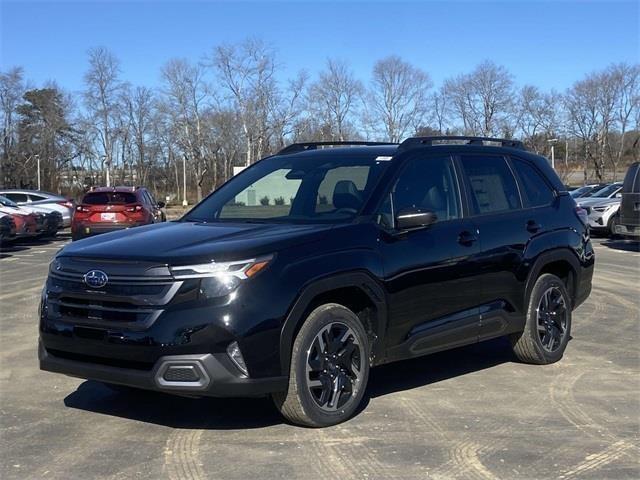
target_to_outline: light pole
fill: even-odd
[[[558,141],[558,139],[557,138],[553,138],[546,141],[551,145],[551,165],[555,170],[555,145]]]
[[[186,177],[186,160],[187,158],[185,154],[183,157],[183,200],[182,204],[186,207],[188,204],[187,200],[186,185],[187,184]]]
[[[41,178],[40,161],[40,157],[37,153],[35,156],[37,163],[37,186],[38,190],[41,190]]]

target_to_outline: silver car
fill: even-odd
[[[4,196],[21,206],[43,207],[47,209],[58,211],[62,215],[64,228],[70,226],[75,206],[73,201],[59,195],[42,191],[14,189],[9,189],[5,190],[0,190],[0,195]]]

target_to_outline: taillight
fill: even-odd
[[[141,205],[133,205],[125,208],[125,211],[128,212],[141,212],[143,208]]]
[[[71,209],[73,209],[73,204],[72,202],[67,200],[68,201],[60,201],[56,203],[64,207]]]
[[[575,206],[575,212],[577,216],[584,225],[588,225],[588,215],[587,211],[583,208],[579,206]]]
[[[91,212],[89,211],[91,210],[87,207],[83,205],[78,205],[76,208],[76,212],[87,213]]]

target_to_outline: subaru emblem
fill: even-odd
[[[98,270],[91,270],[85,274],[83,278],[86,285],[93,288],[101,288],[105,286],[108,281],[108,277],[105,272]]]

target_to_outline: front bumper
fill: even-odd
[[[195,354],[163,356],[156,361],[151,369],[133,368],[96,363],[96,358],[49,350],[40,341],[38,353],[41,370],[69,375],[75,377],[128,386],[142,389],[198,396],[229,397],[255,397],[286,390],[288,378],[284,377],[250,378],[236,373],[236,368],[225,354]]]

